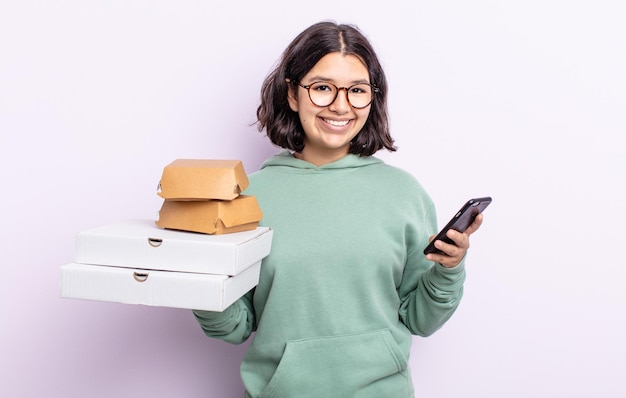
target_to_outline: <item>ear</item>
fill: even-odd
[[[290,107],[292,111],[297,112],[298,112],[298,106],[297,91],[298,87],[296,85],[292,84],[291,83],[290,79],[286,79],[287,84],[288,88],[288,102]]]

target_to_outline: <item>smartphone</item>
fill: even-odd
[[[491,197],[469,199],[456,214],[428,245],[424,250],[424,254],[435,253],[443,253],[435,247],[434,244],[437,239],[453,245],[454,242],[446,236],[448,230],[453,229],[460,232],[464,232],[472,223],[477,215],[483,212],[485,209],[492,201]]]

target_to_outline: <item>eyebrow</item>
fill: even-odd
[[[336,82],[334,79],[319,75],[316,75],[308,79],[311,83],[316,82],[321,82],[319,81],[326,82],[330,82],[334,83]],[[354,80],[348,84],[351,84],[349,85],[360,84],[371,84],[368,79],[360,79],[356,80]]]

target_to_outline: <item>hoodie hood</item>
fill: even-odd
[[[364,156],[364,157],[353,154],[349,154],[333,162],[318,166],[303,160],[296,158],[290,151],[284,150],[282,152],[266,160],[261,166],[261,170],[271,167],[284,167],[296,169],[303,171],[319,171],[326,170],[349,169],[357,168],[377,164],[383,163],[383,161],[373,156]]]

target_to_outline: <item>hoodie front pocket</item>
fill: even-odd
[[[392,393],[399,392],[391,396],[404,396],[408,384],[406,372],[407,361],[388,329],[365,333],[291,341],[287,343],[283,356],[271,380],[259,397],[265,398],[348,397],[352,397],[366,390],[377,391],[376,383],[385,386],[385,391]]]

